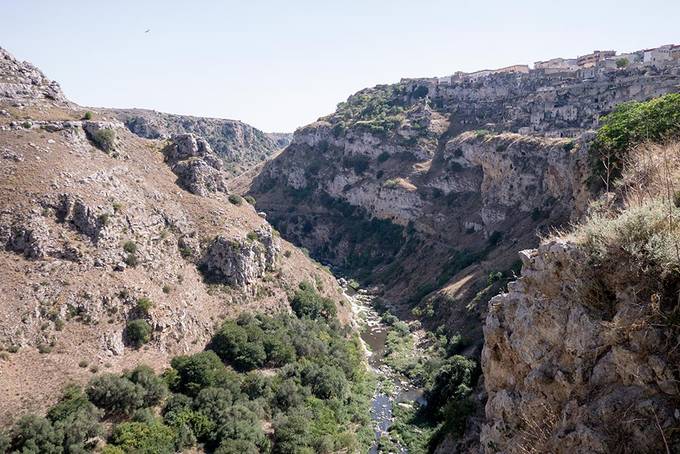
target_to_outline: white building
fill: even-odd
[[[671,50],[676,46],[670,45],[665,45],[658,48],[648,49],[644,50],[644,54],[643,61],[645,65],[654,65],[652,66],[662,65],[666,62],[671,61]]]

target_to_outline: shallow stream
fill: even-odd
[[[382,437],[386,436],[393,423],[393,409],[396,404],[410,405],[415,402],[424,403],[423,390],[415,386],[385,363],[384,356],[387,336],[389,329],[373,306],[373,297],[360,290],[356,292],[350,288],[345,288],[345,294],[351,302],[354,313],[360,329],[360,336],[365,347],[368,363],[378,378],[378,385],[372,401],[371,416],[374,424],[375,440],[368,454],[380,454],[380,441]],[[400,453],[408,453],[405,448],[397,444]]]

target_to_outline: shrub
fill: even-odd
[[[238,206],[242,205],[243,202],[243,198],[240,196],[236,194],[230,194],[228,197],[229,202],[233,204]]]
[[[115,146],[116,134],[114,130],[109,128],[102,128],[95,131],[92,135],[92,139],[96,146],[102,150],[106,152],[113,150]]]
[[[659,142],[680,133],[680,94],[670,94],[645,102],[630,102],[621,104],[602,119],[601,125],[591,146],[591,163],[595,176],[608,180],[617,179],[621,174],[622,167],[626,152],[634,145],[647,141]]]
[[[211,345],[217,355],[225,361],[232,363],[236,368],[244,370],[250,370],[254,368],[261,367],[267,361],[267,356],[263,345],[264,333],[259,327],[254,324],[245,327],[232,320],[224,322],[221,328],[215,335],[212,340]]]
[[[256,200],[253,196],[249,195],[246,195],[243,199],[251,205],[255,205],[256,204]]]
[[[629,60],[626,58],[620,58],[616,60],[616,64],[617,68],[624,68],[628,66],[629,64]]]
[[[132,346],[138,348],[150,341],[152,329],[148,322],[142,319],[136,319],[128,322],[125,331],[125,337]]]
[[[136,267],[138,263],[138,260],[136,254],[130,253],[125,258],[125,262],[128,266],[132,267]]]
[[[271,395],[271,380],[259,372],[249,372],[243,380],[241,387],[242,392],[246,394],[252,400],[263,397],[268,399]]]
[[[231,372],[227,370],[222,362],[215,352],[208,350],[189,356],[179,356],[172,359],[171,364],[172,368],[177,371],[177,380],[170,384],[173,391],[181,392],[190,396],[195,396],[203,388],[215,386],[238,388],[239,384],[238,378]]]
[[[343,372],[336,367],[327,365],[319,366],[312,364],[305,369],[302,374],[303,384],[311,387],[313,394],[320,399],[342,398],[346,395],[348,385],[347,380]]]
[[[22,453],[59,454],[63,452],[62,444],[64,435],[54,428],[50,421],[45,418],[33,415],[27,415],[20,418],[15,425],[12,431],[13,435],[11,443],[11,448],[12,452]]]
[[[86,111],[84,115],[83,114],[83,119],[86,120],[92,120],[93,116],[93,113],[90,111]]]
[[[130,254],[135,254],[137,251],[137,246],[135,242],[131,240],[129,240],[124,243],[123,247],[124,251]]]
[[[256,444],[251,441],[246,440],[232,439],[227,439],[222,442],[219,446],[217,450],[215,450],[214,454],[259,454],[260,451]]]
[[[119,424],[115,427],[111,439],[112,444],[120,447],[126,452],[133,452],[137,454],[171,454],[175,453],[175,434],[172,428],[158,422],[153,423],[129,422]]]
[[[384,151],[378,156],[377,160],[381,163],[386,161],[389,159],[390,155],[388,152]]]
[[[144,405],[150,407],[158,405],[165,397],[168,391],[166,383],[159,377],[158,377],[150,367],[145,365],[140,365],[131,371],[125,374],[125,378],[129,379],[133,383],[140,386],[144,392],[143,397]]]
[[[391,189],[396,188],[399,186],[399,180],[397,179],[388,179],[383,183],[383,187]]]
[[[302,452],[314,452],[310,449],[305,451],[305,448],[310,448],[310,441],[311,436],[310,431],[310,416],[300,412],[297,412],[286,417],[282,417],[274,422],[274,438],[275,442],[274,453],[281,454],[296,454]]]
[[[471,391],[473,384],[474,373],[476,365],[474,361],[459,355],[455,355],[447,360],[438,370],[433,379],[433,383],[426,391],[426,397],[428,404],[428,411],[435,412],[441,410],[444,405],[453,400],[462,400],[468,397]],[[439,417],[444,416],[440,414]]]
[[[146,297],[142,297],[137,300],[137,310],[142,313],[146,315],[153,305],[152,301],[148,298]]]
[[[86,388],[86,393],[90,401],[95,405],[105,411],[107,415],[130,415],[135,410],[144,405],[145,391],[143,387],[135,384],[127,378],[118,376],[114,374],[105,374],[92,378]]]
[[[55,429],[63,434],[63,445],[66,452],[74,453],[87,451],[91,446],[93,438],[103,435],[103,430],[99,422],[103,413],[88,401],[87,397],[80,387],[72,385],[67,386],[61,399],[48,412],[47,417],[52,423]]]
[[[336,308],[334,302],[328,298],[319,295],[313,287],[309,284],[302,283],[300,289],[296,291],[290,302],[291,307],[293,311],[298,317],[302,318],[306,317],[312,319],[322,318],[329,320],[335,317],[336,313]]]

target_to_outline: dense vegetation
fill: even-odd
[[[381,447],[388,452],[395,449],[395,442],[407,448],[409,453],[421,453],[430,452],[448,433],[456,438],[462,436],[465,430],[468,417],[475,409],[470,395],[480,373],[477,363],[473,360],[459,354],[467,344],[460,335],[447,336],[443,331],[427,334],[426,348],[416,348],[413,337],[409,330],[408,325],[387,312],[382,316],[383,322],[390,326],[387,337],[384,362],[399,374],[407,378],[413,383],[424,387],[427,406],[405,406],[397,405],[393,407],[394,423],[390,429],[390,436],[381,438]]]
[[[627,153],[634,145],[649,141],[654,142],[662,141],[680,133],[680,94],[669,94],[646,102],[633,101],[618,105],[613,112],[602,119],[602,124],[592,145],[591,159],[595,175],[600,179],[608,183],[620,176]]]
[[[246,454],[262,452],[283,453],[323,453],[365,450],[372,437],[368,408],[373,387],[363,363],[363,357],[358,339],[336,321],[334,302],[319,295],[311,284],[304,284],[290,299],[294,315],[245,315],[235,320],[226,321],[212,339],[208,350],[191,355],[174,357],[170,368],[160,376],[144,365],[121,375],[104,374],[93,377],[84,390],[76,386],[68,387],[60,401],[50,409],[46,418],[30,415],[19,419],[7,434],[0,434],[0,452],[35,453],[77,453],[93,451],[99,436],[107,440],[103,453],[170,453],[194,446],[201,446],[209,452]]]
[[[366,129],[371,132],[384,135],[393,130],[403,121],[405,108],[400,99],[403,87],[396,85],[382,85],[369,89],[363,90],[353,95],[345,102],[338,104],[336,112],[333,116],[336,121],[334,131],[338,134],[351,127],[357,126]]]

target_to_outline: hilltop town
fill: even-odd
[[[526,64],[518,64],[497,69],[483,70],[467,73],[459,71],[450,76],[437,77],[436,81],[440,84],[452,84],[464,80],[474,80],[494,74],[506,74],[510,73],[531,74],[542,76],[547,75],[555,75],[576,76],[583,79],[591,79],[602,73],[619,69],[648,67],[652,66],[658,68],[670,65],[676,65],[680,60],[680,45],[668,44],[659,47],[646,49],[620,54],[613,50],[595,50],[591,53],[573,58],[555,58],[548,60],[535,62],[533,68]]]

